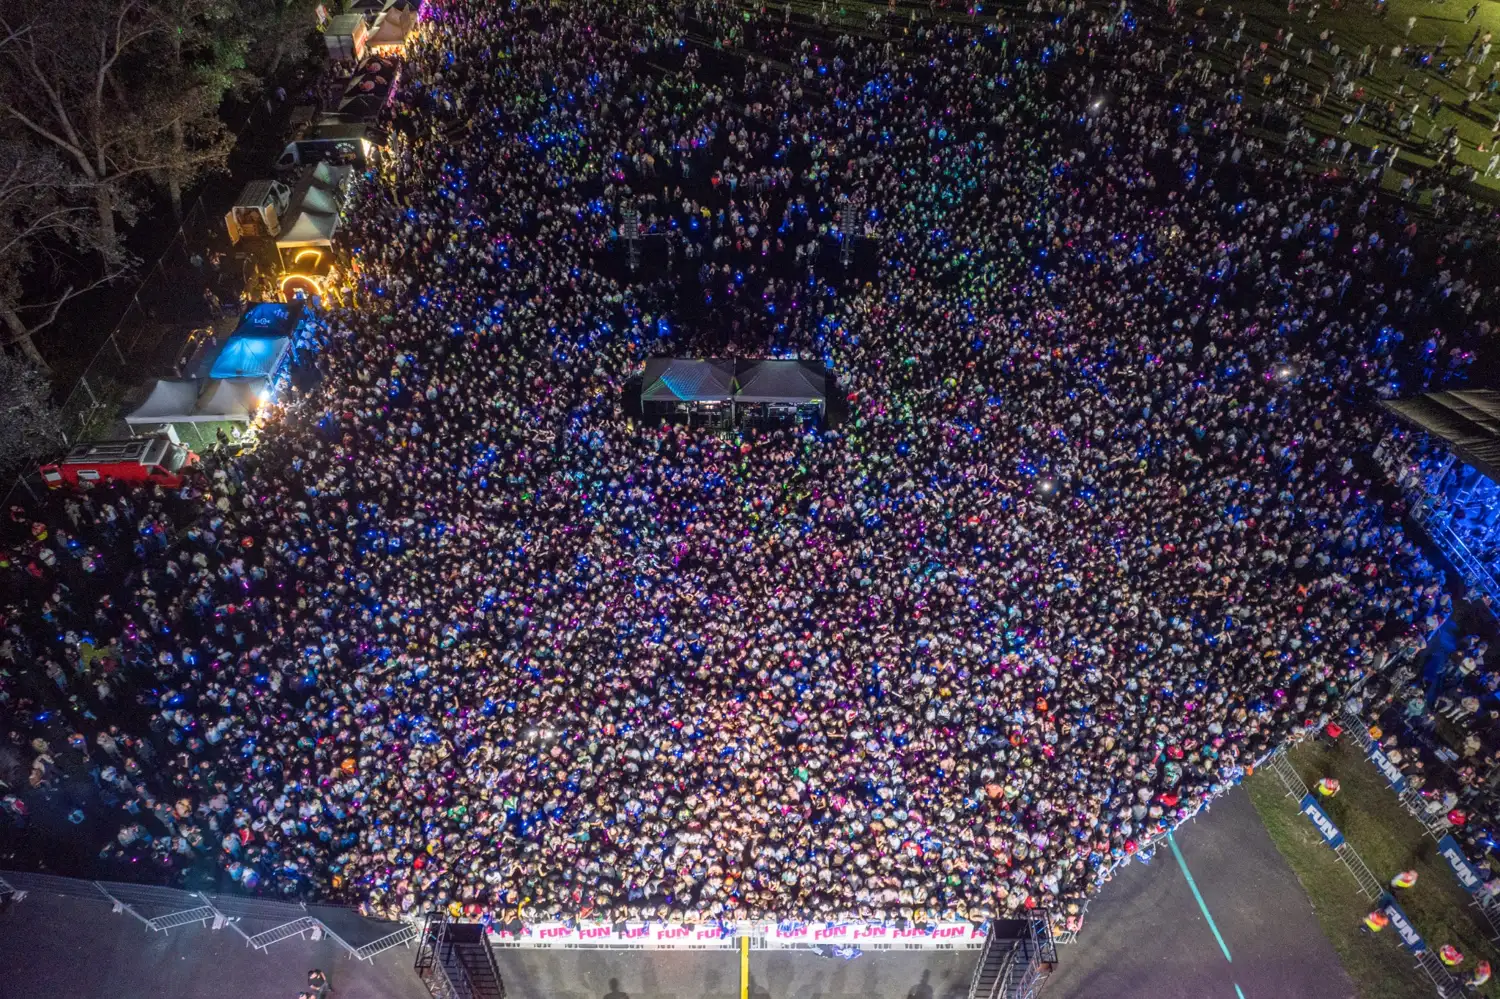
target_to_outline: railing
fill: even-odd
[[[1468,587],[1491,597],[1494,607],[1500,607],[1500,584],[1491,572],[1470,550],[1466,542],[1451,526],[1452,513],[1447,510],[1439,510],[1433,496],[1423,494],[1410,497],[1410,518],[1428,534],[1434,543],[1453,563]]]
[[[1044,912],[1025,921],[1026,929],[1020,937],[1002,937],[997,934],[993,923],[972,975],[968,993],[969,999],[1034,999],[1058,958],[1051,932],[1051,914]]]
[[[474,999],[476,992],[467,971],[447,935],[448,920],[446,914],[440,910],[429,916],[421,935],[422,940],[413,966],[434,999]]]
[[[0,871],[0,894],[18,902],[34,892],[110,904],[114,912],[129,915],[144,924],[149,931],[163,933],[189,925],[209,926],[214,930],[230,928],[244,938],[248,946],[263,953],[279,942],[310,935],[314,940],[327,936],[339,944],[351,958],[368,962],[396,946],[409,946],[418,934],[415,925],[371,921],[392,928],[374,940],[357,947],[345,940],[305,905],[268,899],[200,893],[160,886],[104,881],[90,881],[34,872]],[[270,922],[272,926],[254,934],[241,925],[241,921]],[[327,911],[338,907],[319,906]]]
[[[1383,883],[1376,878],[1354,848],[1345,839],[1333,848],[1335,854],[1355,880],[1362,894],[1379,907],[1386,907],[1391,901]],[[1429,979],[1440,999],[1458,995],[1460,987],[1457,981],[1444,965],[1425,947],[1413,954],[1416,965]],[[1282,749],[1273,754],[1266,765],[1282,782],[1289,796],[1300,802],[1309,795],[1307,786],[1287,759],[1286,751]]]

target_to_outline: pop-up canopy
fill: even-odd
[[[166,379],[158,380],[145,402],[124,418],[129,425],[187,424],[221,422],[248,422],[268,397],[269,380],[263,376],[222,379]]]
[[[728,401],[733,393],[734,373],[734,362],[723,360],[652,358],[646,362],[642,383],[641,399],[643,403],[660,402],[717,402]]]
[[[158,424],[190,421],[199,393],[200,383],[195,379],[158,379],[144,403],[124,417],[126,423],[132,426]]]
[[[223,421],[248,422],[267,398],[269,381],[263,377],[218,379],[206,383],[195,410],[196,418],[194,422]]]
[[[822,366],[809,361],[791,360],[762,360],[751,362],[743,362],[735,377],[738,385],[735,397],[736,403],[825,404],[827,399],[826,383],[827,379]]]
[[[239,335],[230,338],[223,347],[209,372],[209,378],[224,379],[270,377],[275,375],[292,347],[290,338],[282,336],[249,336]]]

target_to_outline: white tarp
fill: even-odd
[[[330,246],[338,223],[337,215],[300,212],[290,226],[276,241],[277,248],[292,248],[308,246]]]
[[[125,416],[126,423],[133,426],[191,421],[193,411],[199,395],[200,383],[195,379],[158,379],[143,404]]]
[[[263,403],[269,382],[265,377],[250,378],[214,379],[207,381],[196,407],[194,422],[230,421],[239,422],[248,422]]]

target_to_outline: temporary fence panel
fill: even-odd
[[[246,938],[250,946],[254,949],[264,951],[275,944],[296,937],[302,937],[310,932],[315,940],[321,937],[321,926],[317,921],[309,917],[303,917],[289,923],[281,925]]]
[[[380,954],[399,946],[410,946],[417,938],[420,932],[414,923],[401,924],[399,929],[384,937],[355,949],[352,954],[355,958],[368,962]]]

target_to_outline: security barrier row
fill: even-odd
[[[130,915],[152,932],[165,932],[190,925],[210,926],[213,930],[231,929],[245,939],[248,946],[263,952],[277,943],[294,938],[332,939],[352,958],[368,962],[389,949],[414,943],[419,931],[414,924],[371,921],[389,930],[369,943],[354,947],[305,904],[266,899],[191,892],[167,887],[106,881],[90,881],[32,872],[0,871],[0,896],[18,902],[33,893],[109,903],[115,913]],[[241,921],[267,922],[275,924],[265,930],[250,934]],[[321,906],[329,916],[337,908]]]

